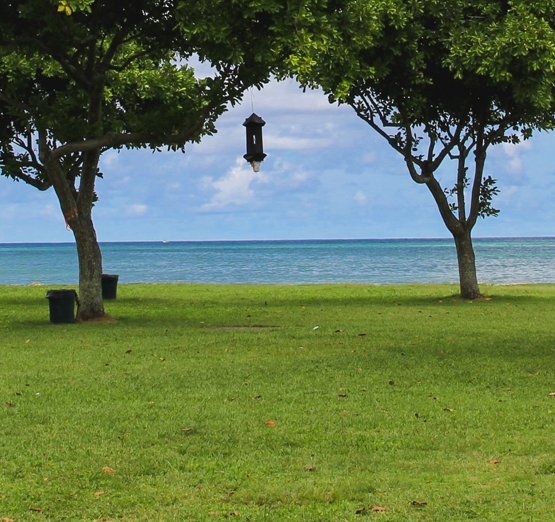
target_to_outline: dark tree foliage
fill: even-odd
[[[402,156],[413,181],[429,188],[445,224],[455,239],[462,297],[473,299],[480,296],[471,233],[479,217],[495,216],[499,211],[492,206],[492,199],[497,194],[496,181],[483,171],[489,146],[505,142],[515,143],[530,136],[534,129],[552,128],[555,51],[555,3],[551,1],[437,0],[322,0],[306,7],[295,23],[296,30],[288,60],[289,71],[308,87],[322,86],[332,102],[346,103]],[[454,160],[454,182],[442,187],[435,174],[445,160]]]

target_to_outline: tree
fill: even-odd
[[[554,74],[555,70],[555,3],[551,1],[497,0],[382,0],[325,0],[305,5],[295,20],[295,32],[288,60],[289,71],[305,86],[323,88],[331,102],[347,103],[402,156],[413,181],[429,188],[445,224],[455,241],[459,269],[461,297],[471,299],[480,298],[471,233],[479,217],[496,216],[499,211],[492,206],[492,199],[498,192],[496,181],[483,171],[489,146],[504,142],[516,143],[529,137],[534,129],[552,128]],[[454,160],[456,166],[453,185],[442,187],[435,174],[446,159]]]
[[[78,318],[84,321],[105,316],[101,292],[102,257],[92,220],[92,210],[96,201],[95,180],[103,175],[99,170],[100,155],[108,149],[137,148],[184,150],[185,144],[215,132],[215,121],[226,109],[228,103],[234,104],[249,86],[260,86],[270,74],[239,45],[231,52],[226,42],[220,42],[220,53],[229,59],[218,63],[216,75],[198,80],[186,62],[198,50],[197,44],[208,37],[185,38],[187,26],[177,27],[178,8],[175,0],[24,0],[12,1],[0,0],[0,168],[3,175],[41,190],[54,189],[67,224],[73,232],[78,253],[80,304]],[[258,21],[249,16],[241,18],[244,32],[257,27]],[[180,12],[199,8],[199,2],[184,0],[179,5]],[[205,21],[218,10],[203,2]],[[265,53],[250,41],[249,54]],[[193,25],[199,20],[181,19]],[[234,59],[237,52],[247,58]],[[204,25],[206,31],[219,29]]]

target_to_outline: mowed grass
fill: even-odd
[[[456,297],[457,287],[445,285],[397,286],[334,285],[297,286],[167,285],[119,285],[118,300],[105,303],[115,323],[49,325],[45,287],[0,287],[0,516],[17,522],[55,520],[193,521],[236,520],[265,521],[367,521],[555,520],[555,397],[548,394],[555,392],[555,285],[482,286],[488,300],[465,302]]]

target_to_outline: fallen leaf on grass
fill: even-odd
[[[372,511],[377,512],[385,512],[387,509],[383,507],[380,507],[376,506],[372,508]]]
[[[367,510],[366,506],[355,511],[355,514],[360,515],[365,515],[367,511]]]
[[[367,335],[366,333],[361,333],[357,335],[363,337]]]
[[[217,514],[216,512],[212,511],[210,511],[209,514],[211,516],[216,516]]]
[[[95,492],[94,495],[95,497],[99,497],[105,494],[105,492],[103,491],[98,491],[100,492]]]
[[[102,471],[106,473],[116,473],[116,470],[110,467],[106,466],[102,468]]]
[[[305,468],[306,470],[307,471],[312,472],[316,469],[315,468],[314,466],[309,466]]]
[[[392,380],[390,380],[388,384],[392,386],[396,383]]]
[[[549,393],[548,396],[555,397],[555,392],[551,393]]]
[[[415,501],[411,501],[410,504],[414,506],[426,506],[427,504],[427,502],[423,502],[417,501],[413,500]]]
[[[165,361],[165,358],[164,357],[160,357],[159,360],[161,361]]]
[[[349,396],[346,394],[339,394],[338,397],[341,398],[346,398]]]
[[[493,465],[499,464],[500,462],[500,460],[494,459],[492,460],[490,460],[489,463]]]
[[[265,422],[265,426],[266,425],[270,427],[274,427],[276,426],[276,422],[272,421],[273,420],[269,420]]]
[[[454,412],[454,410],[449,408],[444,408],[444,410],[442,411],[449,412]]]
[[[224,517],[238,517],[239,515],[239,514],[236,510],[235,512],[231,512],[227,514],[224,515]]]
[[[128,350],[124,353],[128,354],[132,352],[132,350],[130,349]]]
[[[10,402],[6,402],[6,405],[11,408],[16,406],[14,405],[16,404],[14,404]]]
[[[346,330],[342,329],[339,329],[335,330],[335,333],[342,333]]]
[[[2,518],[1,521],[2,522],[14,522],[13,519],[6,518]]]
[[[180,431],[187,433],[194,431],[193,430],[193,428],[185,428]]]
[[[37,512],[43,512],[43,509],[41,508],[36,507],[35,507],[28,508],[32,511]]]

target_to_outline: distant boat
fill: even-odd
[[[163,245],[164,244],[170,242],[166,240],[162,240]]]

